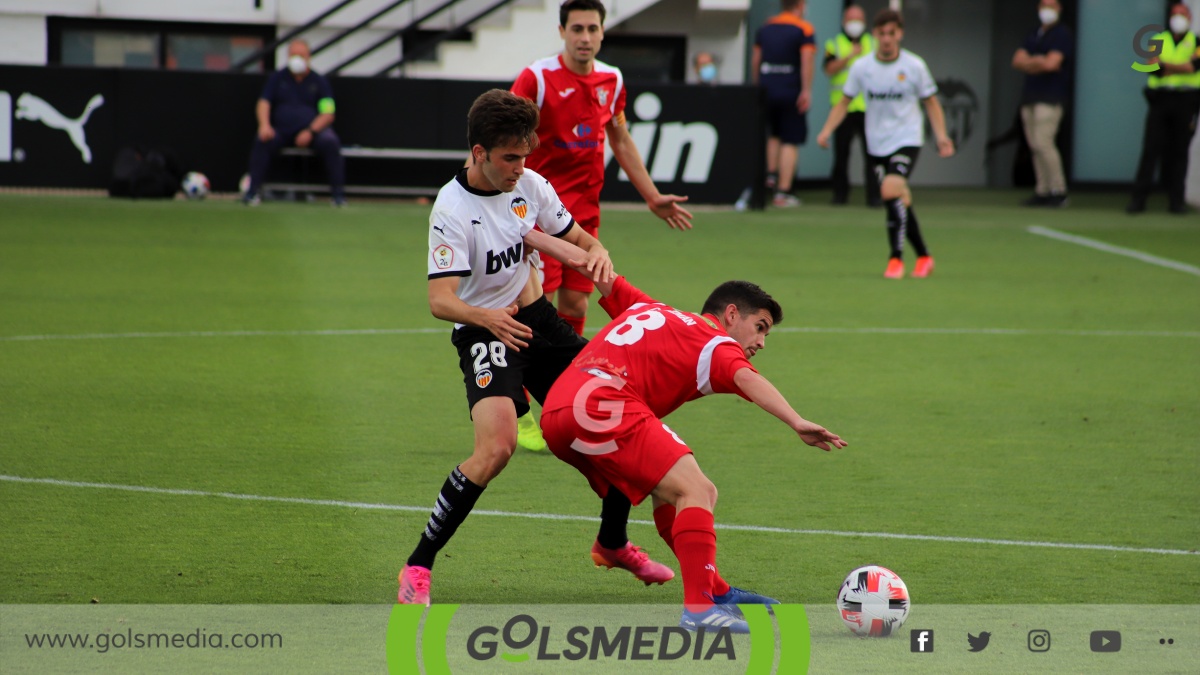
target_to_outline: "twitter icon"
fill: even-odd
[[[990,640],[991,634],[990,632],[981,632],[977,637],[968,633],[967,637],[970,648],[969,652],[982,652],[988,645]]]

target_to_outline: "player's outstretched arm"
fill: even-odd
[[[818,424],[806,420],[795,411],[773,384],[750,368],[743,367],[734,374],[734,383],[749,399],[769,413],[775,416],[793,429],[806,444],[829,451],[833,449],[846,447],[847,442]]]
[[[532,338],[532,331],[526,326],[512,318],[519,308],[514,304],[502,309],[487,309],[470,305],[462,301],[456,294],[460,278],[456,276],[448,276],[429,280],[428,295],[431,312],[437,318],[448,321],[482,327],[488,330],[510,349],[517,351],[529,344],[525,341]]]
[[[532,230],[524,238],[526,246],[551,257],[585,275],[590,275],[586,268],[587,252],[578,246],[561,238],[550,236],[538,230]],[[601,280],[595,282],[597,289],[605,296],[610,295],[616,276],[609,265],[609,278]]]
[[[582,260],[585,269],[579,272],[584,275],[591,278],[593,282],[611,281],[613,276],[613,265],[608,252],[597,239],[585,231],[576,222],[562,238],[567,242],[585,250],[585,256]]]
[[[620,166],[624,170],[632,184],[645,201],[649,209],[674,229],[686,230],[692,228],[692,214],[683,208],[680,204],[687,201],[689,197],[670,194],[665,195],[661,194],[648,173],[636,145],[624,123],[622,114],[620,122],[615,117],[606,127],[609,143],[615,158]]]

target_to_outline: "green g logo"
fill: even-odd
[[[1133,50],[1138,56],[1147,61],[1155,59],[1163,53],[1163,41],[1159,39],[1150,39],[1146,47],[1141,46],[1143,39],[1148,35],[1155,35],[1165,30],[1164,26],[1154,25],[1147,25],[1138,30],[1133,39]],[[1147,63],[1135,62],[1131,67],[1136,71],[1144,73],[1151,73],[1160,69],[1160,65],[1156,63]]]

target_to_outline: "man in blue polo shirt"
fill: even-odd
[[[258,130],[251,154],[249,167],[250,183],[243,200],[247,205],[256,206],[260,203],[260,190],[274,155],[284,146],[310,147],[323,158],[332,192],[332,203],[336,206],[344,206],[344,160],[342,156],[340,139],[332,128],[335,110],[332,89],[327,79],[311,70],[309,45],[301,39],[289,43],[287,66],[270,76],[257,103],[256,110]]]
[[[1025,40],[1021,48],[1015,52],[1012,62],[1014,68],[1026,74],[1023,90],[1020,111],[1026,137],[1032,153],[1036,180],[1035,195],[1023,203],[1027,206],[1046,207],[1062,207],[1067,205],[1067,189],[1062,159],[1055,141],[1069,95],[1069,63],[1073,53],[1073,38],[1069,29],[1060,23],[1061,6],[1058,0],[1040,0],[1038,13],[1040,24]]]
[[[781,0],[782,13],[770,18],[757,32],[752,53],[751,75],[753,83],[761,85],[765,91],[769,131],[767,150],[768,187],[776,189],[772,204],[781,207],[797,207],[801,202],[791,193],[798,159],[798,148],[807,138],[806,114],[810,106],[816,45],[813,26],[804,19],[805,0]]]

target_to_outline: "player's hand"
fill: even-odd
[[[671,228],[682,230],[692,229],[692,214],[680,206],[680,203],[688,201],[688,197],[669,194],[659,196],[647,204],[651,211],[656,215],[666,221]]]
[[[824,149],[828,149],[829,145],[830,133],[822,129],[817,138],[817,143],[820,147]]]
[[[274,129],[269,124],[258,127],[258,138],[263,142],[269,142],[274,138],[276,134]]]
[[[953,141],[948,137],[944,137],[937,140],[937,144],[939,156],[943,158],[949,158],[955,154],[955,147]]]
[[[583,261],[568,261],[568,264],[574,264],[580,273],[591,278],[593,282],[606,282],[611,280],[613,276],[613,264],[607,250],[597,245],[588,251]]]
[[[483,309],[479,325],[489,331],[509,349],[520,352],[520,348],[529,346],[526,341],[532,338],[532,331],[526,326],[512,318],[518,311],[518,304],[514,303],[503,309]]]
[[[295,139],[295,146],[302,148],[308,147],[311,143],[313,139],[313,135],[307,128],[298,133]]]
[[[845,448],[848,444],[841,437],[814,423],[804,420],[794,429],[802,440],[808,445],[828,451],[837,448]]]
[[[811,92],[802,92],[796,100],[797,110],[801,113],[805,113],[809,110],[811,103]]]

